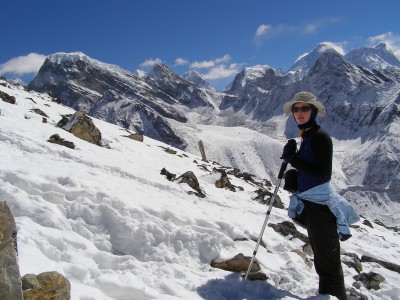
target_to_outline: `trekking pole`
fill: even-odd
[[[284,161],[281,166],[278,176],[278,182],[275,189],[274,193],[271,199],[267,213],[263,224],[262,229],[257,242],[255,249],[253,253],[253,256],[250,262],[248,269],[244,278],[246,280],[250,272],[256,256],[263,234],[269,218],[272,208],[273,204],[282,180],[285,171],[287,167],[288,163]]]

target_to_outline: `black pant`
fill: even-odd
[[[338,297],[339,300],[347,300],[340,257],[340,246],[336,223],[336,218],[327,206],[303,200],[304,205],[304,209],[301,216],[302,220],[306,226],[311,245],[314,253],[314,263],[316,271],[319,276],[319,294],[327,294]]]

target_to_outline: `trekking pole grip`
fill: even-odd
[[[284,161],[283,161],[278,175],[278,179],[282,179],[285,171],[287,167],[288,163]]]

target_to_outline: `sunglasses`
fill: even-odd
[[[300,107],[292,107],[292,111],[293,113],[301,111],[302,112],[307,112],[311,110],[312,108],[312,106],[304,106]]]

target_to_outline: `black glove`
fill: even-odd
[[[297,144],[295,140],[294,139],[290,139],[286,144],[283,149],[283,152],[281,158],[282,159],[289,163],[291,163],[295,157],[296,155],[297,148]]]
[[[293,193],[297,192],[298,186],[297,179],[298,175],[298,171],[295,169],[291,169],[287,171],[286,170],[284,177],[285,181],[283,189],[292,193]]]

